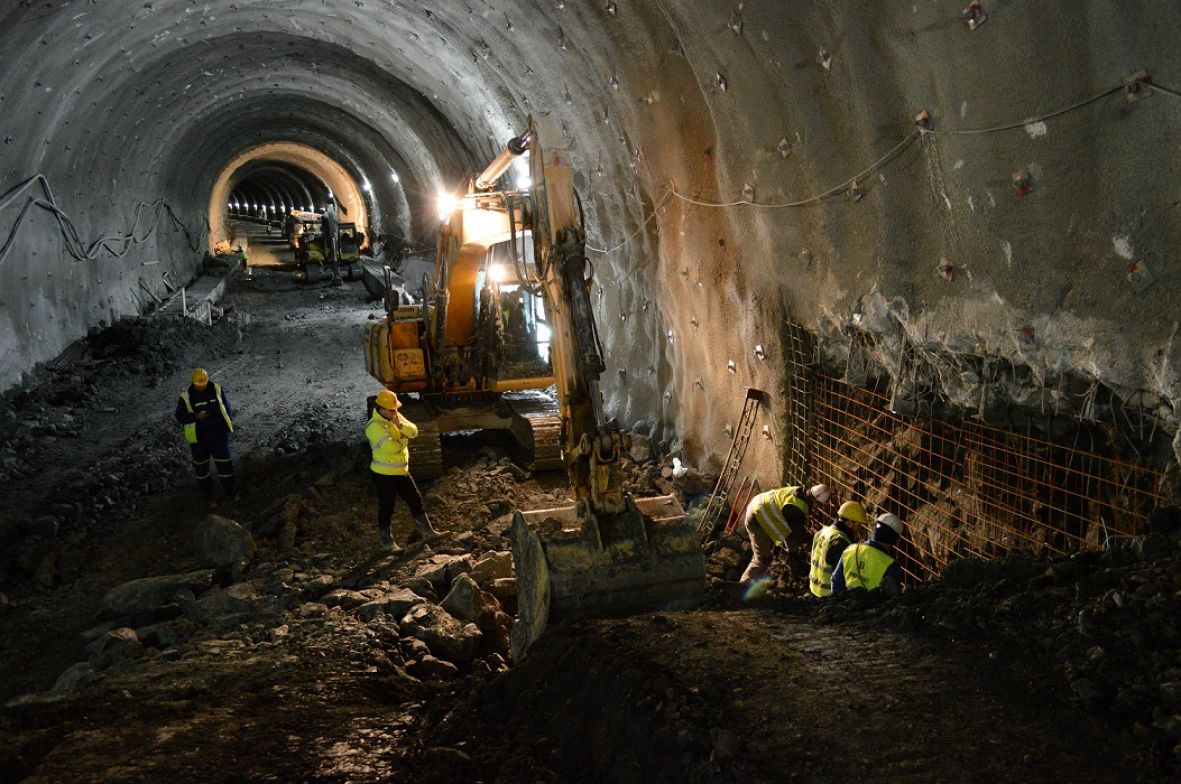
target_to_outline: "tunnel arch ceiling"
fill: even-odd
[[[627,423],[642,421],[695,459],[715,454],[746,385],[778,391],[786,374],[777,328],[788,317],[822,336],[822,347],[840,362],[851,332],[868,332],[891,352],[915,345],[934,355],[981,352],[1046,377],[1070,367],[1114,387],[1181,404],[1177,351],[1166,319],[1137,319],[1134,312],[1172,312],[1178,272],[1166,259],[1179,231],[1165,179],[1181,153],[1154,142],[1176,124],[1177,102],[1162,95],[1132,106],[1115,94],[1027,131],[1019,121],[1093,97],[1143,66],[1165,83],[1181,79],[1181,57],[1168,34],[1181,22],[1181,7],[1141,0],[1118,4],[1083,0],[1068,17],[1042,7],[997,7],[986,25],[970,33],[947,4],[808,4],[627,1],[422,3],[387,0],[348,4],[162,0],[120,9],[64,0],[0,11],[0,170],[9,184],[43,171],[86,237],[130,225],[135,201],[165,197],[186,224],[204,234],[212,187],[229,160],[258,145],[289,141],[310,145],[370,178],[378,207],[404,199],[414,235],[429,239],[435,184],[459,185],[532,115],[554,119],[578,175],[590,226],[600,284],[595,304],[612,368],[604,382],[608,407]],[[19,257],[0,266],[0,318],[16,338],[0,337],[0,385],[115,308],[134,310],[126,260],[61,265],[53,288],[32,283],[40,266],[63,255],[52,221],[41,215],[20,231]],[[699,201],[789,203],[840,184],[900,142],[919,108],[930,109],[937,130],[1018,124],[1013,132],[974,136],[926,135],[858,187],[863,197],[832,199],[787,211],[703,207],[667,195],[667,185]],[[136,247],[130,261],[159,258],[179,269],[196,263],[176,232]],[[760,442],[751,472],[772,473],[782,446]],[[1021,167],[1033,173],[1034,192],[1014,198],[1009,177]],[[1128,268],[1141,264],[1151,283],[1128,285]],[[1154,159],[1128,157],[1129,149],[1154,149]],[[49,307],[57,318],[52,329],[37,315]],[[401,190],[376,171],[399,173]],[[946,281],[943,258],[956,270]]]
[[[290,142],[272,142],[241,153],[228,163],[215,181],[209,203],[210,228],[209,243],[212,248],[229,246],[229,230],[226,205],[236,187],[259,172],[259,164],[285,164],[311,175],[326,187],[335,200],[343,223],[355,223],[359,229],[365,232],[367,244],[373,227],[380,228],[380,224],[371,227],[370,219],[369,196],[358,177],[325,153],[306,145]],[[318,211],[324,204],[319,201],[309,206]],[[328,194],[317,194],[318,199],[324,199]]]

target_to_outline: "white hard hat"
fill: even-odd
[[[818,502],[822,504],[827,502],[830,497],[830,492],[828,487],[823,484],[819,484],[812,486],[809,490],[809,494]]]
[[[905,528],[903,521],[896,515],[889,513],[883,513],[876,518],[877,523],[888,527],[894,530],[899,536],[903,535]]]

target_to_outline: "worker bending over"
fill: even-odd
[[[807,520],[811,503],[824,504],[830,496],[828,488],[822,484],[817,484],[806,490],[801,486],[782,487],[756,495],[748,504],[744,523],[752,546],[752,558],[741,578],[741,582],[746,583],[763,576],[770,566],[773,548],[777,545],[788,543],[801,546],[807,541],[808,527]]]
[[[809,586],[811,593],[816,596],[823,597],[830,595],[832,573],[844,550],[858,540],[863,526],[867,525],[868,519],[863,505],[855,501],[845,501],[838,510],[837,517],[831,524],[823,527],[813,537]]]
[[[392,539],[391,522],[397,497],[401,497],[409,507],[417,529],[409,541],[414,542],[420,537],[430,540],[441,535],[433,527],[425,512],[423,499],[409,471],[409,442],[418,436],[418,427],[398,413],[401,403],[393,391],[382,389],[376,397],[375,407],[365,431],[372,451],[370,468],[378,498],[378,531],[382,546],[394,552],[401,550]]]
[[[896,515],[887,513],[878,516],[873,531],[867,543],[847,546],[832,573],[831,588],[832,594],[840,594],[847,590],[856,589],[875,590],[880,589],[890,595],[896,595],[901,592],[902,571],[893,554],[897,543],[904,532],[904,524]]]
[[[175,419],[182,425],[185,439],[191,449],[194,472],[201,492],[210,508],[216,508],[210,463],[215,464],[222,489],[226,497],[236,499],[234,473],[228,438],[233,431],[233,410],[221,386],[210,381],[207,371],[197,367],[191,374],[191,384],[179,397],[175,411]]]

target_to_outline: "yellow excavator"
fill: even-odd
[[[403,293],[386,280],[386,320],[370,325],[366,332],[367,372],[404,398],[404,414],[420,427],[415,452],[415,475],[425,479],[442,473],[441,433],[496,429],[508,431],[522,451],[524,464],[535,471],[561,468],[559,404],[544,391],[555,384],[548,312],[540,289],[528,280],[535,275],[525,260],[532,242],[527,213],[528,195],[519,191],[491,190],[491,184],[476,177],[463,199],[441,196],[441,218],[433,277],[424,281],[422,303],[406,305]]]
[[[516,571],[519,612],[512,633],[512,655],[518,661],[551,621],[689,607],[696,603],[704,586],[704,560],[699,538],[673,495],[636,499],[624,491],[621,456],[630,449],[630,437],[605,415],[599,384],[605,365],[592,311],[590,266],[586,257],[582,212],[564,152],[542,146],[532,119],[525,133],[513,139],[470,185],[441,226],[432,292],[420,305],[405,305],[387,296],[387,320],[368,329],[366,340],[368,371],[396,392],[417,392],[419,410],[406,413],[430,437],[463,421],[468,427],[507,426],[523,441],[532,440],[537,461],[557,462],[567,470],[575,503],[564,507],[515,512],[510,534]],[[514,189],[499,187],[500,179],[526,156],[530,165],[528,183]],[[549,403],[522,403],[517,396],[529,392]],[[556,401],[535,390],[556,385]],[[454,404],[461,395],[482,405]],[[420,450],[415,454],[416,474],[420,473]],[[497,396],[489,410],[488,394]]]

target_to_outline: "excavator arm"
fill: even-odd
[[[704,561],[696,531],[686,522],[679,502],[672,496],[634,499],[624,492],[621,457],[630,447],[629,437],[605,416],[599,384],[605,365],[594,319],[584,231],[571,170],[562,151],[541,147],[538,132],[531,124],[528,132],[513,140],[477,181],[487,181],[496,168],[507,169],[506,154],[530,152],[531,187],[530,212],[537,281],[544,293],[551,333],[551,354],[563,428],[563,456],[575,501],[574,506],[515,513],[511,534],[517,578],[519,615],[513,629],[513,656],[519,659],[551,620],[625,614],[644,610],[671,609],[695,603],[704,584]]]

